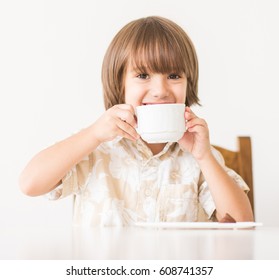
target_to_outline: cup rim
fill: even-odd
[[[181,107],[185,108],[187,106],[183,103],[163,103],[161,104],[155,104],[141,105],[136,107],[136,111],[139,110],[147,110],[151,108],[162,107],[160,108],[165,107]]]
[[[175,106],[186,106],[185,103],[154,103],[156,104],[152,104],[142,105],[136,106],[136,108],[141,107],[149,107],[153,106],[151,107],[162,106],[170,106],[168,107]]]

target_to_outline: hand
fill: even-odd
[[[105,112],[92,126],[93,131],[94,135],[100,143],[112,140],[118,136],[124,137],[133,141],[137,140],[140,137],[137,132],[135,128],[137,124],[135,117],[135,114],[133,106],[126,104],[120,104],[112,107]]]
[[[186,127],[187,125],[187,130],[184,134],[182,138],[178,142],[180,147],[188,151],[198,160],[203,159],[207,154],[212,152],[211,151],[209,137],[209,132],[208,127],[206,121],[196,116],[189,107],[186,107],[185,112],[185,119],[187,122]]]

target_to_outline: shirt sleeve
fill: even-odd
[[[77,194],[83,189],[86,184],[87,179],[92,169],[94,160],[94,154],[92,153],[87,156],[80,162],[71,169],[62,179],[62,183],[46,195],[49,200],[55,200],[60,199],[72,194]]]
[[[216,209],[214,201],[209,189],[208,185],[202,173],[201,172],[199,183],[199,200],[202,207],[208,216],[210,220],[215,220],[215,211]],[[224,169],[227,173],[236,183],[245,193],[248,193],[249,189],[248,185],[245,182],[239,174],[238,174],[233,170],[229,168],[225,165],[225,162],[223,157],[219,151],[212,147],[212,152],[214,156],[219,163]]]

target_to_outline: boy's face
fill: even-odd
[[[135,108],[138,106],[150,104],[171,103],[185,103],[186,97],[187,79],[185,74],[171,73],[167,74],[155,73],[140,73],[136,70],[129,66],[127,70],[124,82],[125,88],[125,103],[131,105]]]

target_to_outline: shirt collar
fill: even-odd
[[[175,142],[168,142],[160,153],[153,155],[152,151],[150,149],[146,144],[141,138],[139,139],[135,142],[129,140],[125,138],[122,138],[123,142],[124,141],[131,146],[132,146],[132,148],[137,150],[140,154],[140,156],[143,160],[143,158],[147,159],[154,158],[158,158],[163,155],[167,153],[170,148],[176,146],[174,145],[179,145]]]

